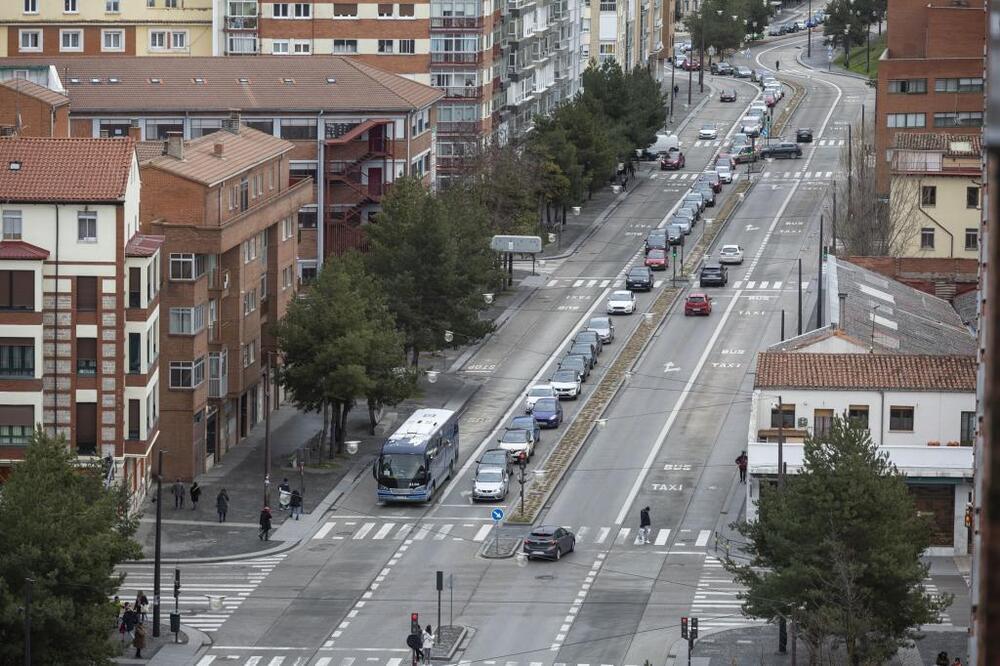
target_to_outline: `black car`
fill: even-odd
[[[705,182],[701,182],[694,185],[694,190],[702,194],[706,201],[706,207],[715,207],[716,199],[715,191],[709,183]]]
[[[710,71],[712,74],[723,75],[732,75],[733,71],[733,67],[729,63],[723,62],[719,62],[717,63],[713,63],[710,67]]]
[[[534,557],[541,557],[559,560],[562,555],[575,550],[575,535],[567,529],[562,527],[549,525],[536,527],[531,532],[523,541],[523,552],[529,560]]]
[[[735,89],[723,89],[720,93],[720,102],[737,102],[737,93]]]
[[[579,355],[585,358],[591,369],[597,364],[596,355],[593,348],[590,345],[583,343],[571,345],[567,353],[569,355]]]
[[[682,229],[674,224],[667,227],[667,233],[668,241],[671,246],[678,245],[683,245],[684,241],[684,233]]]
[[[799,128],[796,132],[796,142],[803,143],[809,143],[813,142],[813,133],[812,129],[808,128]]]
[[[728,272],[726,266],[716,263],[707,263],[702,266],[699,277],[699,284],[701,287],[712,286],[725,286],[728,282]]]
[[[766,147],[761,150],[761,156],[767,158],[802,158],[802,150],[796,143],[786,142],[781,142]]]
[[[557,370],[570,370],[578,373],[582,382],[586,382],[590,373],[590,365],[586,358],[581,355],[568,354],[560,361]]]
[[[647,237],[645,243],[645,251],[648,252],[653,249],[665,249],[667,245],[667,236],[665,230],[657,229],[650,232]]]
[[[625,288],[631,291],[650,291],[653,286],[653,276],[652,272],[648,267],[642,266],[637,266],[629,269],[627,274]]]

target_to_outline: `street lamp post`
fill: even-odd
[[[807,58],[811,58],[811,40],[813,20],[813,15],[811,9],[811,0],[809,0],[808,4],[807,17],[808,15],[807,24]]]
[[[850,30],[850,25],[846,25],[844,29],[844,38],[845,60],[845,69],[850,69],[850,40],[849,36]]]
[[[156,480],[157,484],[156,495],[156,513],[154,547],[154,564],[153,637],[160,637],[160,597],[161,541],[162,497],[163,457],[165,451],[161,448],[158,452],[158,460]]]
[[[675,80],[676,58],[675,36],[671,34],[671,65],[670,93],[669,116],[671,122],[673,121]]]
[[[270,429],[270,414],[271,410],[270,387],[270,377],[271,359],[273,352],[267,351],[265,354],[266,358],[263,376],[264,384],[265,422],[264,461],[264,506],[270,506],[270,484],[271,462]]]

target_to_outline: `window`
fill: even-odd
[[[893,113],[887,115],[887,127],[892,128],[920,128],[925,127],[926,121],[924,113]]]
[[[274,40],[272,43],[272,54],[281,55],[285,55],[289,54],[290,44],[290,40]]]
[[[250,289],[245,292],[243,301],[244,305],[244,316],[247,316],[257,309],[257,289]]]
[[[338,54],[357,53],[358,44],[356,39],[334,39],[334,46],[333,53]]]
[[[292,40],[292,53],[300,55],[307,55],[311,53],[311,43],[306,40]]]
[[[81,376],[96,376],[97,372],[97,342],[96,338],[77,338],[76,342],[77,374]]]
[[[814,409],[813,432],[813,437],[820,437],[829,435],[832,429],[833,417],[833,409]]]
[[[22,378],[30,378],[35,376],[35,353],[34,338],[0,338],[0,377],[9,378],[15,377]]]
[[[203,356],[194,361],[171,361],[169,367],[169,373],[170,388],[194,388],[200,385],[204,380],[204,356]]]
[[[313,140],[317,138],[317,122],[315,118],[308,119],[280,119],[280,135],[282,139],[299,140]],[[335,40],[335,50],[337,41],[352,41],[356,44],[356,40]]]
[[[171,49],[187,49],[187,31],[173,31],[171,34]]]
[[[242,355],[243,367],[245,368],[249,367],[255,363],[256,355],[256,340],[252,340],[242,347]]]
[[[317,211],[314,207],[309,209],[302,209],[298,211],[297,217],[298,229],[315,229],[317,226]]]
[[[222,118],[190,119],[191,135],[191,139],[199,138],[221,130],[222,126]]]
[[[392,54],[394,51],[394,40],[390,39],[379,39],[377,47],[379,53],[388,54]]]
[[[399,17],[404,18],[413,18],[415,15],[414,11],[415,5],[412,3],[400,3],[398,6],[398,13]]]
[[[272,14],[274,18],[290,18],[290,8],[289,3],[273,3],[273,10]]]
[[[149,35],[150,39],[150,49],[167,49],[167,33],[164,31],[150,31]]]
[[[294,17],[298,19],[306,19],[311,17],[311,4],[307,3],[294,3],[293,9]]]
[[[425,110],[416,114],[412,117],[411,128],[411,135],[416,136],[430,129],[429,116],[429,110]]]
[[[128,374],[141,374],[141,341],[142,337],[140,333],[130,333],[128,335]]]
[[[889,80],[888,88],[888,92],[892,93],[913,94],[925,94],[927,91],[927,79],[903,79],[901,80]]]
[[[586,33],[591,33],[591,18],[584,18],[582,23],[581,32]]]
[[[75,426],[76,451],[78,455],[92,456],[97,454],[97,403],[77,403],[75,407],[76,427]]]
[[[33,14],[38,13],[38,0],[23,0],[23,13]]]
[[[247,126],[270,135],[273,135],[274,131],[274,121],[271,119],[246,119],[241,122]]]
[[[336,18],[357,17],[357,3],[334,3],[334,17]]]
[[[984,82],[982,77],[971,77],[969,78],[948,78],[935,80],[935,92],[969,93],[976,92],[983,92],[984,88]]]
[[[178,0],[164,0],[164,7],[167,8],[177,8],[178,4]]]
[[[920,249],[925,250],[930,250],[934,249],[934,240],[935,232],[934,228],[929,227],[921,228],[920,245]]]
[[[169,332],[172,334],[183,335],[193,335],[203,330],[205,323],[205,305],[201,304],[197,306],[189,308],[170,308],[169,317]]]
[[[33,52],[42,50],[42,31],[26,29],[19,31],[19,39],[20,51],[25,52]]]
[[[22,214],[21,210],[16,210],[8,209],[3,211],[2,216],[2,236],[3,240],[22,240]]]
[[[249,181],[247,177],[243,177],[239,185],[239,210],[242,212],[247,210],[249,206]]]
[[[34,409],[33,405],[0,405],[0,445],[7,446],[22,446],[28,444],[35,428]]]
[[[795,404],[780,404],[780,410],[777,406],[772,408],[771,413],[771,428],[795,428]]]
[[[78,13],[78,5],[77,0],[64,0],[64,13]]]
[[[314,265],[302,265],[301,270],[301,278],[303,283],[308,283],[316,279],[317,273],[317,267]]]
[[[965,241],[965,250],[970,251],[974,251],[978,250],[978,228],[966,228],[964,237]]]
[[[243,241],[243,249],[244,263],[248,263],[257,257],[256,237]]]
[[[960,444],[963,446],[973,446],[977,428],[977,422],[976,413],[971,411],[962,411],[960,415],[960,426],[961,430],[960,437]]]
[[[849,405],[847,412],[848,421],[857,426],[867,429],[869,422],[869,409],[868,405]]]
[[[155,0],[146,0],[146,6],[149,7],[155,7]]]
[[[60,30],[60,51],[69,52],[83,51],[83,36],[81,30]]]
[[[286,290],[292,286],[293,276],[293,268],[290,266],[282,268],[281,279],[281,286],[282,290]]]
[[[399,39],[398,42],[398,52],[401,54],[415,54],[415,39]]]
[[[616,0],[601,0],[600,5],[600,11],[612,12],[616,11]]]
[[[102,30],[102,51],[124,51],[124,32],[120,30]]]
[[[945,112],[934,114],[934,126],[942,128],[963,127],[981,127],[983,122],[983,116],[982,112]]]
[[[94,276],[78,276],[76,279],[76,306],[77,310],[86,311],[95,311],[97,308],[98,294],[98,278]]]
[[[263,303],[267,298],[267,272],[261,274],[259,282],[259,294],[260,302]]]
[[[137,399],[128,399],[128,406],[127,440],[139,440],[141,431],[140,425],[141,401]]]
[[[936,186],[921,186],[921,206],[926,207],[932,207],[936,206]]]
[[[393,4],[390,3],[384,4],[379,3],[377,6],[378,17],[383,18],[393,17]]]
[[[111,13],[116,13],[120,12],[120,0],[106,0],[106,7],[105,11]]]
[[[34,271],[22,271],[0,270],[0,310],[33,310],[35,306],[34,300],[35,278]]]
[[[980,204],[980,187],[966,187],[966,207],[972,209],[978,209]]]
[[[194,280],[200,278],[206,271],[206,255],[197,255],[190,253],[171,253],[169,260],[169,279],[175,281]]]
[[[77,216],[78,218],[78,241],[81,242],[93,243],[97,241],[97,215],[96,211],[79,211]]]
[[[890,412],[889,431],[902,432],[912,432],[914,428],[914,408],[906,406],[890,406]]]
[[[281,236],[283,242],[288,240],[292,237],[293,233],[293,221],[291,217],[289,217],[282,220],[282,232]]]

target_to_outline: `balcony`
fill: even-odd
[[[226,16],[224,29],[227,31],[258,31],[259,20],[257,16]]]
[[[445,92],[446,98],[478,99],[482,97],[482,87],[479,85],[471,84],[464,86],[451,86],[439,88]]]
[[[438,121],[437,126],[438,134],[475,134],[479,132],[481,123],[473,121],[448,122]]]
[[[530,9],[536,5],[536,0],[508,0],[507,5],[507,9],[510,16],[516,17],[521,15],[522,11]]]
[[[888,453],[890,462],[894,464],[903,475],[910,478],[971,478],[973,470],[973,447],[937,447],[901,445],[881,446],[878,451]],[[747,449],[750,472],[756,476],[777,476],[777,442],[750,442]],[[796,474],[802,471],[804,448],[802,443],[786,442],[783,445],[783,458],[788,474]]]
[[[466,64],[475,65],[481,63],[483,58],[482,50],[474,52],[431,52],[431,62],[437,64]]]
[[[432,17],[430,25],[432,29],[463,30],[461,29],[477,30],[483,27],[484,21],[483,17]]]

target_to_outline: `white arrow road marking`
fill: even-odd
[[[668,373],[671,372],[676,372],[681,370],[681,367],[675,366],[673,362],[667,362],[664,367],[664,372]]]

